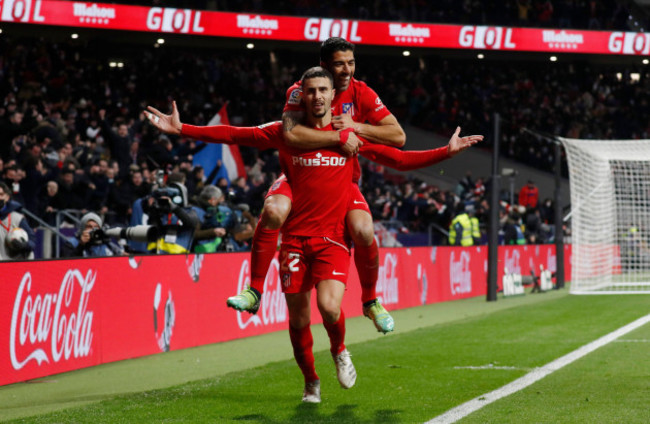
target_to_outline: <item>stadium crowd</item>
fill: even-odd
[[[198,146],[194,140],[161,136],[146,122],[142,113],[147,103],[168,111],[170,99],[177,99],[184,121],[204,126],[225,103],[232,125],[255,125],[280,118],[286,88],[318,57],[298,57],[287,51],[268,52],[161,48],[120,45],[99,39],[59,41],[31,38],[17,38],[3,34],[0,44],[2,59],[0,66],[0,177],[13,191],[11,198],[52,226],[57,211],[69,209],[97,212],[108,226],[132,225],[134,202],[149,195],[159,175],[181,174],[189,199],[197,205],[207,176],[204,169],[191,165]],[[501,151],[507,156],[549,171],[554,163],[552,144],[540,134],[548,133],[577,138],[648,138],[648,77],[642,70],[622,72],[613,67],[582,64],[481,61],[443,60],[433,56],[387,63],[384,58],[357,54],[359,64],[356,77],[371,85],[403,124],[416,125],[448,137],[459,123],[467,133],[490,134],[493,111],[504,117]],[[402,220],[410,231],[422,231],[432,224],[447,230],[459,203],[467,203],[484,227],[487,215],[483,177],[452,192],[416,181],[397,181],[375,165],[365,166],[364,189],[376,220]],[[240,217],[246,208],[253,217],[260,213],[264,191],[280,171],[276,153],[242,148],[248,177],[230,181],[222,179],[216,183],[223,195],[222,202]],[[126,62],[123,67],[108,67],[106,57],[122,57]]]

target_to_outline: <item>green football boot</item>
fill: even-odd
[[[245,311],[252,314],[256,314],[260,306],[260,297],[258,293],[249,287],[236,296],[229,297],[227,300],[227,306],[241,312]]]
[[[367,317],[372,320],[377,330],[385,334],[394,330],[394,321],[392,317],[384,307],[377,301],[367,306],[363,306],[363,314]]]

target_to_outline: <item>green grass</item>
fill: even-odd
[[[648,296],[568,296],[564,291],[489,302],[479,299],[415,308],[394,313],[399,331],[384,337],[371,334],[368,320],[349,320],[348,343],[359,376],[355,387],[346,391],[339,388],[322,327],[314,327],[317,343],[316,366],[321,378],[323,402],[319,405],[301,405],[302,378],[296,365],[291,358],[287,334],[277,334],[205,348],[208,355],[218,350],[211,369],[197,366],[193,358],[204,356],[201,350],[193,349],[113,364],[53,377],[52,390],[49,384],[15,385],[0,389],[0,418],[4,402],[22,391],[36,401],[41,390],[51,390],[61,396],[62,383],[69,378],[83,381],[84,371],[96,383],[103,378],[116,388],[113,393],[98,394],[97,388],[84,391],[79,384],[65,384],[70,393],[57,401],[57,412],[37,415],[15,422],[104,422],[108,423],[155,422],[249,422],[272,423],[299,422],[401,423],[424,422],[468,400],[495,389],[648,313]],[[461,421],[474,423],[649,422],[650,367],[646,361],[650,328],[645,326],[623,337],[634,342],[614,342],[561,369],[524,390],[487,406]],[[185,367],[189,376],[184,384],[154,390],[138,389],[143,382],[130,381],[136,369],[144,369],[144,374],[182,374]],[[29,416],[30,400],[3,411]],[[120,367],[130,367],[131,371],[118,378]],[[82,402],[85,406],[63,409],[69,403]],[[491,369],[467,369],[491,364]],[[230,362],[237,371],[227,372]]]

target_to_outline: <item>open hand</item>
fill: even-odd
[[[169,115],[164,114],[152,106],[147,106],[147,111],[143,112],[151,124],[159,130],[165,133],[175,135],[180,135],[181,133],[182,125],[175,100],[172,103],[172,113]]]
[[[452,157],[473,145],[483,140],[484,136],[482,135],[472,135],[463,137],[459,137],[461,127],[457,127],[455,132],[450,139],[447,147],[449,156]]]

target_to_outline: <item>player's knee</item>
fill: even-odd
[[[310,316],[309,311],[306,312],[302,311],[295,311],[289,310],[289,325],[298,330],[299,330],[308,326],[311,320]]]
[[[299,316],[291,317],[290,315],[289,320],[290,326],[296,329],[300,329],[304,328],[310,324],[310,317],[301,315]]]
[[[270,200],[265,201],[262,217],[262,221],[264,226],[269,229],[277,229],[281,228],[285,221],[290,210],[290,202],[286,202],[275,200]]]
[[[337,302],[333,301],[322,302],[320,305],[319,303],[319,309],[321,313],[323,320],[329,323],[333,323],[337,322],[340,316],[340,306]]]
[[[359,245],[368,246],[372,244],[374,237],[374,228],[371,220],[369,223],[364,221],[357,224],[349,227],[350,235],[355,244]]]

